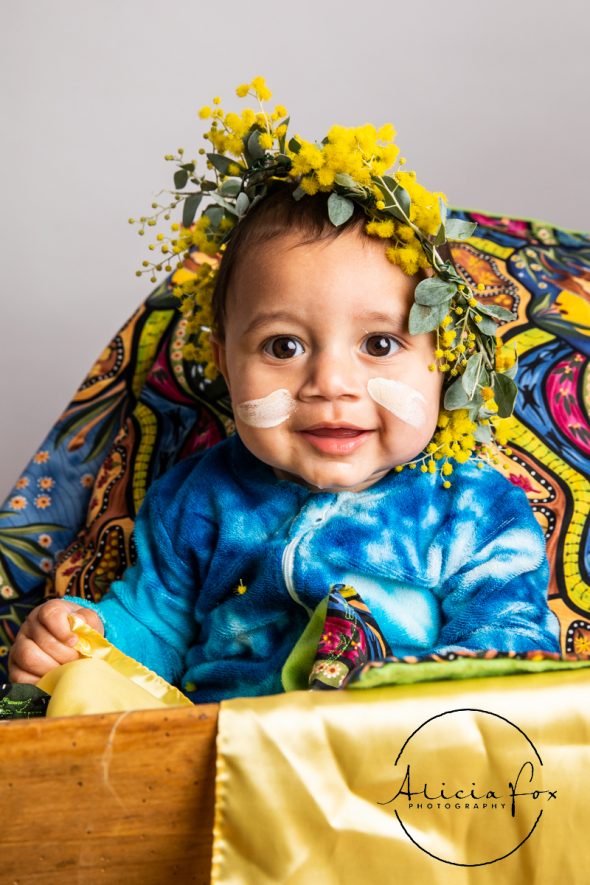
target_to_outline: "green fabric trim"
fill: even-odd
[[[304,690],[309,688],[309,676],[314,663],[327,612],[329,596],[325,596],[319,603],[313,613],[305,629],[290,653],[281,671],[281,679],[284,690],[289,691]]]
[[[510,658],[476,659],[458,658],[452,661],[428,661],[413,663],[392,662],[368,669],[358,680],[345,687],[352,689],[361,689],[389,685],[449,680],[515,675],[521,673],[531,673],[555,670],[577,669],[590,666],[590,660],[569,661],[547,659],[538,661]]]
[[[46,710],[50,695],[31,684],[12,684],[1,686],[0,701],[0,720],[25,718],[42,717],[46,715]]]

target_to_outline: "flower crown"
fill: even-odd
[[[183,349],[183,358],[199,362],[203,385],[217,376],[209,341],[213,321],[211,302],[219,261],[234,230],[251,209],[264,198],[272,181],[282,180],[294,184],[293,198],[299,200],[322,191],[329,192],[327,205],[330,222],[339,227],[351,217],[357,204],[367,215],[366,234],[385,240],[385,256],[409,275],[431,268],[431,275],[418,283],[409,317],[410,334],[436,332],[435,362],[428,369],[444,373],[444,398],[435,433],[423,456],[395,470],[420,468],[423,472],[441,470],[445,487],[449,487],[453,459],[462,463],[472,456],[499,463],[493,446],[506,444],[516,393],[516,354],[498,343],[496,321],[513,320],[511,312],[497,305],[478,302],[473,291],[441,248],[449,241],[468,239],[477,225],[448,217],[445,194],[429,191],[417,182],[414,171],[404,171],[405,161],[393,141],[397,132],[390,123],[378,129],[369,124],[354,128],[333,125],[322,142],[308,142],[296,134],[287,141],[289,118],[286,108],[278,104],[269,114],[262,103],[273,97],[262,76],[236,88],[237,96],[257,98],[260,110],[244,109],[241,114],[224,112],[217,97],[198,112],[201,119],[211,119],[211,126],[204,136],[211,146],[197,151],[206,157],[206,173],[197,174],[197,159],[185,160],[183,148],[164,158],[177,164],[171,201],[166,207],[153,202],[154,216],[141,216],[139,234],[156,225],[161,213],[167,221],[171,211],[182,204],[182,223],[171,223],[171,238],[159,233],[150,251],[159,247],[164,258],[154,262],[145,260],[138,276],[148,272],[153,283],[158,271],[172,272],[171,256],[177,256],[177,272],[172,276],[173,292],[187,321],[189,338]],[[186,259],[197,249],[204,259],[194,272],[186,270]],[[205,207],[194,221],[202,203]]]

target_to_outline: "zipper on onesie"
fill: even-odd
[[[295,588],[293,579],[294,557],[296,546],[304,535],[300,535],[288,543],[283,552],[282,557],[282,573],[289,594],[294,601],[305,609],[311,619],[313,612],[300,598]]]

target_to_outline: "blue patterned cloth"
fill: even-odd
[[[110,641],[170,681],[177,681],[195,702],[281,692],[281,668],[316,606],[329,593],[331,584],[342,582],[355,588],[370,607],[394,655],[402,656],[463,649],[534,650],[559,651],[559,624],[546,602],[548,571],[544,538],[524,493],[491,468],[478,469],[472,461],[458,466],[451,489],[444,489],[438,475],[416,471],[392,472],[363,492],[313,492],[299,484],[277,479],[271,469],[249,453],[237,434],[181,462],[150,487],[135,524],[137,561],[99,604],[77,598],[76,603],[94,608],[103,619]]]

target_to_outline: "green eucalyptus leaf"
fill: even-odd
[[[279,140],[279,147],[280,151],[284,153],[285,149],[286,133],[284,135],[279,137],[278,142]],[[288,116],[280,122],[277,127],[285,125],[287,128],[290,122],[290,117]]]
[[[478,224],[458,219],[448,219],[445,225],[447,239],[454,240],[461,240],[466,239],[472,235]]]
[[[246,194],[242,192],[238,195],[235,206],[235,209],[239,217],[241,217],[246,213],[248,209],[250,204],[250,200]]]
[[[297,201],[301,199],[305,196],[305,192],[299,185],[293,192],[292,197]]]
[[[206,209],[204,214],[207,214],[210,219],[212,229],[217,229],[222,219],[224,214],[224,209],[220,206],[211,206]]]
[[[358,184],[353,177],[346,173],[337,173],[335,176],[335,183],[343,187],[350,188],[348,189],[358,190]]]
[[[421,281],[417,286],[415,290],[415,301],[422,305],[434,305],[446,302],[456,293],[456,286],[436,277],[432,277]]]
[[[297,154],[301,151],[301,145],[298,140],[293,137],[289,140],[288,147],[291,152]]]
[[[441,226],[445,226],[447,219],[447,206],[443,199],[440,196],[438,199],[440,215],[441,219]]]
[[[398,184],[393,195],[400,206],[404,217],[408,219],[410,215],[411,199],[409,193],[401,186]]]
[[[380,179],[386,190],[393,192],[400,187],[399,183],[391,176],[385,175]]]
[[[179,190],[183,189],[186,186],[189,176],[188,172],[184,169],[178,169],[174,174],[174,184],[176,189]]]
[[[502,418],[508,417],[512,414],[517,393],[517,387],[514,381],[503,373],[495,373],[493,377],[493,382],[494,398],[498,406],[498,416]]]
[[[513,313],[509,310],[493,303],[488,303],[479,301],[477,310],[480,312],[490,316],[500,321],[509,322],[515,320]]]
[[[193,162],[188,162],[190,163],[182,164],[180,168],[185,170],[190,173],[193,173],[195,169],[195,163]]]
[[[199,182],[202,192],[209,192],[213,191],[217,189],[217,183],[204,179]]]
[[[411,199],[408,192],[391,176],[383,176],[381,179],[382,185],[380,185],[382,190],[386,189],[389,193],[384,193],[385,211],[397,219],[406,223],[410,213]]]
[[[217,193],[212,193],[208,195],[212,202],[221,207],[225,210],[234,215],[238,214],[236,208],[234,204],[229,202],[222,197]]]
[[[518,360],[516,360],[514,364],[509,369],[505,370],[502,374],[507,376],[508,378],[513,379],[516,377],[518,368]]]
[[[253,160],[261,159],[265,154],[265,150],[260,146],[259,140],[261,133],[259,129],[254,129],[248,138],[247,147],[249,153]]]
[[[462,378],[460,377],[452,383],[445,392],[444,401],[444,409],[452,409],[465,408],[469,403],[469,399],[462,385]]]
[[[483,316],[480,322],[476,324],[477,327],[483,334],[496,337],[497,332],[497,325],[495,321],[491,318],[487,316]]]
[[[331,222],[337,227],[345,223],[352,215],[354,211],[354,202],[332,191],[328,200],[328,213]]]
[[[442,245],[446,241],[446,237],[444,224],[441,224],[438,229],[437,233],[434,240],[434,245],[437,246]]]
[[[421,304],[416,302],[412,305],[409,316],[409,331],[411,335],[432,331],[439,325],[448,312],[450,305],[450,300],[440,304],[430,306]]]
[[[183,227],[187,228],[191,226],[194,220],[195,215],[202,199],[202,194],[200,193],[190,195],[184,202],[183,209],[182,223]]]
[[[449,282],[453,282],[457,284],[463,284],[464,281],[457,271],[451,260],[447,260],[437,272],[437,276]]]
[[[477,423],[474,435],[475,440],[483,444],[488,445],[492,445],[492,434],[490,425],[482,425],[481,423]]]
[[[219,192],[222,196],[235,197],[240,191],[242,183],[241,179],[235,178],[229,178],[224,180],[219,190]]]
[[[472,398],[478,384],[482,368],[483,354],[479,353],[472,355],[467,362],[466,367],[461,377],[462,386],[470,400]]]
[[[228,173],[229,165],[233,163],[234,160],[224,155],[213,153],[207,153],[206,155],[209,161],[217,171],[224,175]]]

